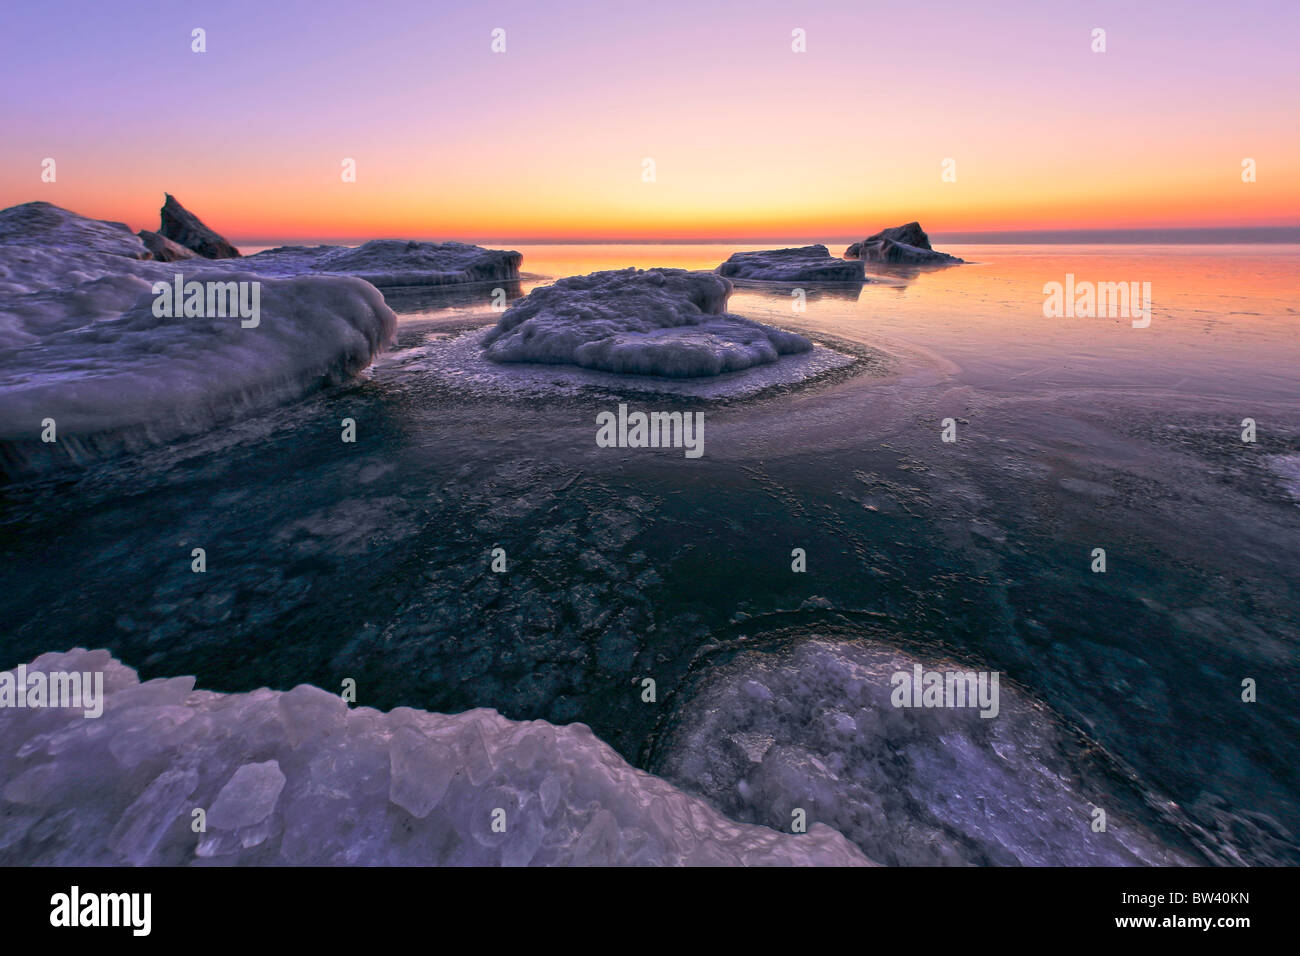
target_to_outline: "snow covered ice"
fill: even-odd
[[[175,318],[155,316],[150,281],[135,276],[97,280],[67,291],[40,293],[3,307],[3,317],[18,320],[2,333],[10,346],[0,353],[0,440],[34,439],[46,417],[56,421],[61,440],[96,441],[150,430],[156,438],[199,430],[240,409],[269,407],[299,397],[316,388],[343,381],[366,367],[394,330],[395,320],[378,291],[365,283],[340,277],[261,279],[261,314],[257,328],[244,328],[238,318]],[[255,274],[233,272],[222,275],[222,281],[256,281]]]
[[[144,681],[105,651],[76,649],[37,657],[30,670],[104,672],[104,716],[87,720],[79,710],[0,709],[0,863],[54,865],[296,864],[301,865],[508,865],[583,864],[682,865],[865,865],[871,862],[837,832],[819,824],[798,835],[727,819],[700,799],[629,765],[585,726],[511,721],[486,708],[449,716],[401,707],[386,713],[345,704],[339,696],[311,686],[228,694],[195,690],[193,677]],[[193,831],[194,809],[205,810],[206,831]]]
[[[865,265],[862,261],[833,258],[824,245],[817,244],[803,247],[733,253],[716,271],[721,275],[732,279],[780,282],[863,282]]]
[[[490,361],[565,364],[616,373],[684,378],[717,375],[776,362],[781,356],[811,351],[812,343],[803,336],[724,312],[733,287],[728,280],[713,273],[658,268],[646,270],[626,269],[565,278],[533,292],[509,308],[483,340],[486,356]]]
[[[18,244],[47,246],[53,249],[69,248],[139,259],[149,259],[148,251],[138,237],[123,223],[89,219],[70,212],[50,203],[38,201],[14,206],[0,211],[0,245]]]
[[[435,383],[446,389],[496,399],[528,400],[547,397],[572,398],[583,394],[617,399],[635,395],[721,401],[750,398],[769,390],[792,387],[844,369],[866,364],[862,358],[818,344],[809,351],[783,356],[780,361],[723,375],[674,378],[651,375],[635,376],[568,365],[492,362],[481,345],[492,328],[472,330],[449,337],[431,336],[428,342],[389,353],[377,361],[373,371],[375,381],[391,386],[426,386]]]

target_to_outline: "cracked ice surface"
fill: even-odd
[[[484,708],[449,716],[401,707],[386,714],[366,707],[349,708],[338,696],[305,684],[285,693],[264,689],[231,695],[195,690],[193,677],[145,681],[104,651],[75,650],[39,656],[29,670],[104,672],[104,716],[86,719],[80,710],[4,708],[0,721],[0,863],[59,865],[133,864],[486,865],[597,864],[868,864],[868,860],[836,831],[818,824],[797,835],[728,820],[701,800],[631,766],[581,724],[556,726],[543,721],[515,722]],[[191,831],[194,808],[206,809],[206,832]],[[493,813],[504,809],[505,832],[493,829]]]
[[[985,719],[977,709],[893,707],[891,676],[899,671],[912,675],[915,658],[879,644],[812,639],[776,656],[750,652],[721,667],[688,702],[655,770],[735,819],[781,826],[796,806],[847,836],[874,860],[897,865],[1174,865],[1189,861],[1139,825],[1125,820],[1101,775],[1081,772],[1083,750],[1042,707],[1002,682],[998,716]],[[1093,806],[1106,807],[1109,817],[1107,832],[1091,831]],[[925,670],[970,670],[953,664],[925,664]]]

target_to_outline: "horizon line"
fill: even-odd
[[[1006,230],[937,232],[928,233],[932,242],[964,244],[1087,244],[1092,243],[1202,245],[1225,244],[1300,244],[1300,225],[1277,226],[1132,228]],[[746,243],[761,244],[793,243],[854,243],[862,240],[861,235],[759,236],[677,237],[596,237],[499,236],[473,237],[454,240],[477,244],[570,245],[692,245]],[[430,236],[372,236],[363,237],[309,237],[239,238],[230,240],[235,246],[342,245],[359,244],[376,239],[443,242],[452,240]]]

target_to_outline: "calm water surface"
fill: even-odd
[[[227,691],[357,679],[363,703],[453,711],[488,705],[512,717],[585,722],[636,764],[660,769],[666,741],[702,679],[746,648],[787,649],[812,634],[875,640],[931,658],[1000,671],[1103,753],[1113,799],[1196,860],[1300,863],[1300,709],[1294,688],[1300,679],[1300,408],[1296,295],[1300,247],[969,246],[947,248],[971,264],[937,271],[891,270],[860,289],[813,290],[799,312],[787,287],[739,286],[729,308],[870,359],[856,373],[738,401],[706,404],[705,457],[595,448],[594,414],[611,406],[610,392],[526,398],[421,372],[462,334],[495,320],[490,288],[386,291],[401,320],[398,344],[365,381],[184,443],[9,490],[0,504],[0,609],[6,665],[64,646],[107,646],[146,676],[197,673],[200,686]],[[519,246],[529,277],[507,291],[511,298],[562,275],[633,266],[716,267],[737,245],[548,246]],[[1151,283],[1153,320],[1142,330],[1125,318],[1043,318],[1043,285],[1070,273],[1079,281]],[[642,705],[632,682],[652,674],[663,690],[659,707]],[[339,443],[337,422],[347,415],[359,421],[357,445]],[[208,574],[189,573],[189,548],[208,548]],[[512,572],[490,574],[487,554],[505,547]],[[809,572],[790,573],[791,548],[807,549]],[[1258,681],[1258,703],[1241,702],[1242,679]],[[1257,442],[1241,442],[1244,418],[1257,422]],[[1106,573],[1091,571],[1094,549],[1106,549]],[[956,421],[957,443],[939,440],[947,418]]]

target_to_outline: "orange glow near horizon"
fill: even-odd
[[[546,187],[518,186],[497,190],[425,186],[415,171],[367,184],[363,164],[356,184],[268,182],[255,192],[248,183],[214,188],[168,186],[178,199],[214,228],[234,241],[371,238],[512,238],[517,240],[688,239],[839,236],[860,238],[887,226],[918,219],[931,232],[1121,228],[1284,226],[1300,224],[1300,169],[1267,171],[1278,185],[1244,184],[1231,173],[1216,183],[1207,176],[1171,176],[1157,185],[1137,170],[1126,177],[1086,180],[1070,191],[1055,182],[1013,175],[968,182],[947,183],[926,185],[901,177],[884,187],[830,177],[766,197],[760,204],[747,199],[764,193],[763,177],[737,175],[723,185],[707,174],[677,182],[660,165],[656,183],[642,183],[635,162],[623,171],[631,186],[580,173],[550,176]],[[156,186],[141,184],[104,196],[70,187],[34,190],[23,200],[46,199],[85,215],[125,222],[134,229],[155,229],[163,192]]]

